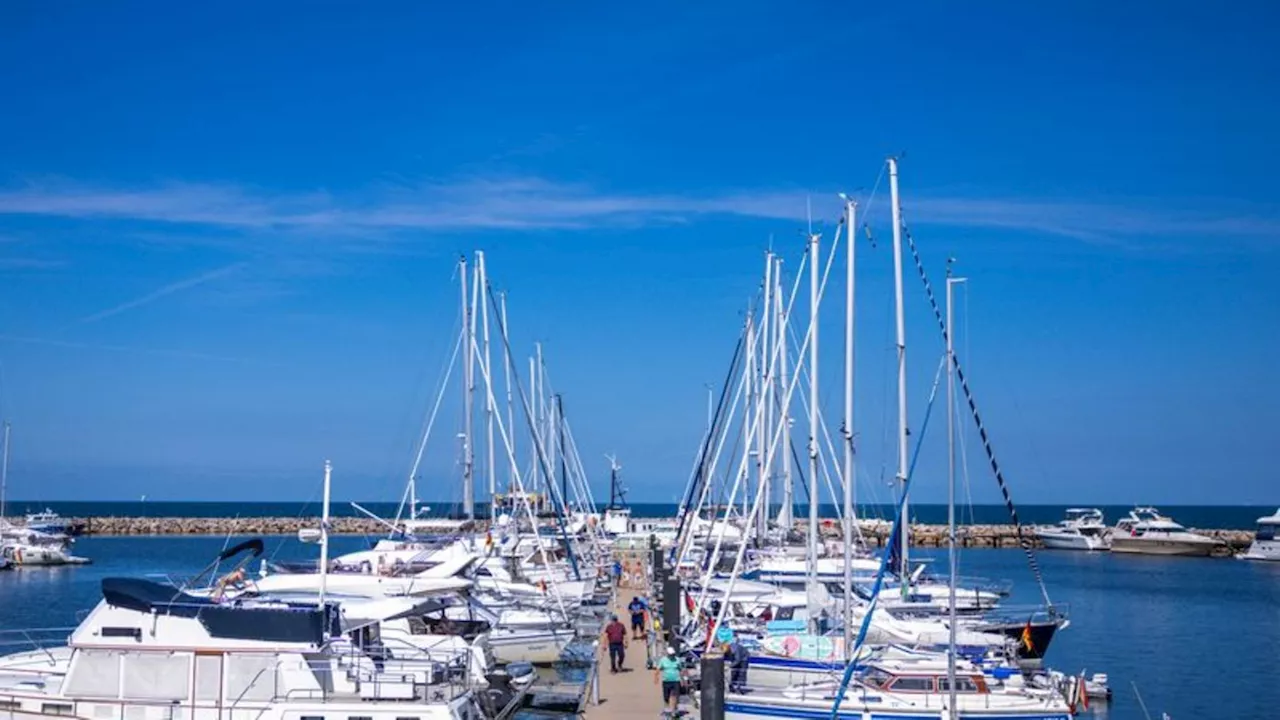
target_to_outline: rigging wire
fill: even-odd
[[[988,433],[977,407],[976,401],[960,363],[953,358],[955,372],[972,417],[978,430],[982,445],[1002,495],[1020,544],[1047,606],[1053,613],[1053,605],[1049,597],[1042,573],[1029,537],[1020,520]],[[945,320],[921,259],[916,244],[903,218],[901,228],[910,250],[914,263],[924,287],[928,301],[945,340],[947,336]]]

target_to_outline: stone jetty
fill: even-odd
[[[174,535],[294,535],[301,529],[318,527],[320,518],[258,517],[236,518],[173,517],[161,518],[135,517],[90,517],[74,519],[75,523],[84,523],[84,534],[105,536]],[[967,525],[959,528],[959,539],[962,547],[985,548],[1014,548],[1020,545],[1016,529],[1011,525]],[[336,517],[331,520],[333,534],[364,535],[381,535],[386,533],[386,526],[370,518],[354,517]],[[1194,532],[1217,538],[1224,542],[1223,554],[1247,548],[1253,542],[1253,531],[1193,528]],[[913,524],[911,528],[912,545],[918,547],[946,547],[946,527],[939,525]],[[890,523],[878,520],[866,520],[859,523],[862,534],[869,544],[880,547],[884,546],[891,528]],[[819,530],[824,539],[839,539],[841,530],[837,521],[823,520]],[[1031,529],[1024,526],[1024,533],[1038,546]],[[804,531],[808,524],[804,520],[797,522],[797,529]],[[477,524],[483,530],[484,521]]]

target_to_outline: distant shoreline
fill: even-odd
[[[230,535],[293,536],[301,529],[319,527],[320,517],[85,517],[68,519],[74,524],[83,524],[83,535],[101,537],[173,536],[226,536]],[[994,548],[1021,546],[1016,528],[1010,524],[975,524],[962,526],[960,540],[963,547]],[[388,528],[384,523],[365,517],[331,517],[331,532],[336,535],[364,536],[381,536],[387,534]],[[1211,528],[1190,530],[1222,540],[1231,551],[1242,550],[1252,543],[1254,534],[1252,530]],[[945,525],[916,523],[911,526],[912,545],[916,547],[945,547]],[[862,534],[872,545],[883,546],[890,524],[877,520],[864,520],[859,523]],[[835,523],[822,522],[821,533],[828,538],[839,538],[839,528]],[[1022,534],[1038,547],[1039,542],[1024,524]],[[488,520],[476,520],[476,527],[482,531],[488,526]],[[808,526],[804,520],[795,523],[799,530]]]

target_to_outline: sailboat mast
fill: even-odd
[[[783,487],[778,524],[788,531],[794,523],[794,493],[791,454],[791,423],[790,408],[784,403],[779,410],[782,434],[781,439],[782,449],[780,453],[783,472]],[[787,333],[786,311],[782,293],[781,279],[782,261],[777,259],[775,276],[775,297],[778,331],[776,340],[778,344],[779,369],[778,378],[780,392],[784,393],[790,379],[788,372],[788,359],[789,339]]]
[[[808,557],[806,586],[811,597],[818,580],[816,572],[819,541],[819,511],[820,497],[818,463],[818,374],[819,305],[820,299],[819,289],[821,265],[819,254],[819,234],[811,233],[809,238],[810,268],[810,331],[811,335],[809,349],[809,464],[809,504]],[[817,620],[812,611],[813,602],[810,598],[810,624],[815,633],[819,632]]]
[[[756,354],[754,316],[749,310],[746,319],[746,356],[744,370],[744,406],[742,429],[742,444],[744,459],[748,460],[752,452],[753,411],[757,410],[755,398]],[[744,463],[744,474],[742,508],[744,523],[749,510],[750,486],[750,474],[749,465]],[[749,532],[749,528],[744,527],[744,533]]]
[[[759,393],[760,399],[757,412],[761,414],[761,427],[757,437],[758,492],[763,495],[763,511],[757,514],[757,538],[762,541],[768,529],[772,459],[766,452],[766,438],[772,438],[772,379],[769,371],[773,364],[771,311],[773,283],[772,278],[773,261],[771,252],[766,254],[766,264],[763,291],[763,300],[761,314],[760,362]]]
[[[484,377],[487,383],[492,379],[490,344],[488,279],[484,253],[477,251],[477,285],[476,289],[480,299],[480,307],[479,312],[481,320]],[[496,518],[493,499],[496,492],[496,484],[494,418],[496,411],[493,392],[486,392],[485,399],[486,427],[486,468],[490,513],[491,520]]]
[[[844,502],[844,606],[843,618],[846,659],[852,659],[852,649],[854,640],[853,619],[853,547],[855,522],[853,428],[855,309],[856,203],[852,200],[846,200],[847,243],[846,254],[846,308],[844,378],[844,452],[843,456]]]
[[[510,475],[508,479],[508,493],[518,473],[518,465],[516,459],[516,434],[514,430],[514,412],[511,373],[512,375],[512,360],[509,352],[504,349],[503,355],[504,361],[504,382],[506,395],[507,427],[512,429],[507,441],[512,448],[509,454],[510,466]],[[505,333],[508,326],[506,303],[506,294],[504,290],[499,295],[500,329]]]
[[[905,315],[902,252],[901,213],[899,196],[897,160],[889,157],[888,162],[890,184],[895,280],[895,300],[898,383],[898,465],[896,477],[901,484],[903,495],[900,546],[901,564],[899,570],[904,598],[909,592],[909,538],[910,516],[907,502],[905,498],[908,467],[908,436],[907,409]]]
[[[949,707],[954,718],[956,705],[956,629],[957,621],[956,588],[958,567],[956,545],[955,493],[956,487],[955,410],[955,363],[953,337],[953,302],[954,286],[965,279],[947,277],[946,282],[946,329],[947,403],[948,467],[948,525],[949,589],[948,607],[949,617],[949,656],[948,665]]]
[[[0,462],[0,525],[5,521],[6,500],[7,496],[7,471],[9,459],[11,424],[6,420],[3,424],[3,456]]]
[[[469,519],[474,519],[474,480],[473,455],[471,435],[473,416],[473,386],[474,334],[471,315],[470,299],[468,295],[468,266],[465,256],[460,261],[462,320],[462,326],[464,353],[463,363],[464,375],[463,381],[464,425],[462,436],[463,448],[463,513]]]
[[[559,452],[559,459],[562,491],[561,498],[566,507],[568,513],[569,497],[568,489],[567,450],[565,443],[565,431],[562,396],[559,392],[555,396]]]
[[[320,577],[318,603],[320,608],[324,608],[327,585],[329,546],[329,536],[331,489],[331,462],[326,459],[324,466],[323,501],[320,534]]]

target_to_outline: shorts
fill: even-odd
[[[631,616],[631,629],[634,631],[639,631],[644,629],[644,614],[633,614]]]
[[[680,681],[662,681],[663,703],[669,703],[672,697],[678,697],[680,692]]]

